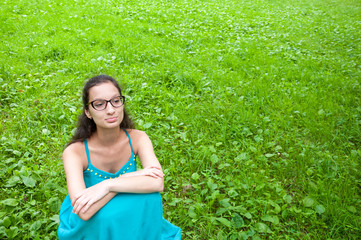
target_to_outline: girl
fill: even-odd
[[[164,177],[160,163],[156,157],[150,140],[146,133],[133,129],[133,124],[124,109],[125,99],[117,82],[111,76],[101,75],[90,79],[83,88],[83,112],[79,119],[79,125],[75,134],[63,153],[63,162],[67,180],[68,194],[63,203],[59,214],[60,222],[58,233],[59,239],[102,239],[106,240],[119,239],[136,240],[181,239],[180,229],[167,221],[162,216],[162,201],[159,192],[163,191]],[[143,168],[137,171],[136,162],[136,155],[140,158]]]

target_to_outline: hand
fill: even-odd
[[[164,173],[162,171],[160,167],[153,166],[149,166],[145,168],[136,172],[138,176],[149,176],[155,178],[162,178],[164,177]]]
[[[106,185],[106,181],[101,182],[91,187],[85,189],[75,195],[75,198],[73,202],[72,201],[73,211],[74,213],[78,215],[81,210],[83,214],[84,213],[96,202],[103,198],[105,195],[109,193],[109,190]]]

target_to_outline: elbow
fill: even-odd
[[[162,178],[158,180],[154,186],[154,190],[157,192],[163,192],[164,190],[164,179]]]
[[[91,217],[91,215],[87,214],[81,214],[79,213],[78,215],[80,219],[82,219],[84,221],[88,221]]]
[[[158,190],[158,192],[163,192],[164,190],[164,182],[162,181],[163,182],[159,185]]]

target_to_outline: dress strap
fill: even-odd
[[[132,142],[130,136],[126,130],[125,128],[122,128],[125,132],[128,137],[131,149],[132,153],[134,153],[132,145]]]
[[[86,153],[88,161],[89,164],[90,162],[90,158],[88,146],[87,141],[85,138],[84,142]]]

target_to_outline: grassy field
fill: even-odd
[[[116,77],[122,84],[127,100],[126,106],[138,128],[146,131],[153,141],[156,153],[164,169],[166,189],[163,193],[164,217],[182,228],[182,238],[190,239],[359,239],[361,235],[361,98],[361,2],[349,0],[258,0],[252,1],[238,0],[154,0],[133,1],[97,0],[0,0],[0,172],[1,176],[0,205],[0,239],[55,239],[60,205],[67,192],[61,157],[64,146],[70,139],[81,109],[81,88],[86,79],[99,74],[106,74]]]

